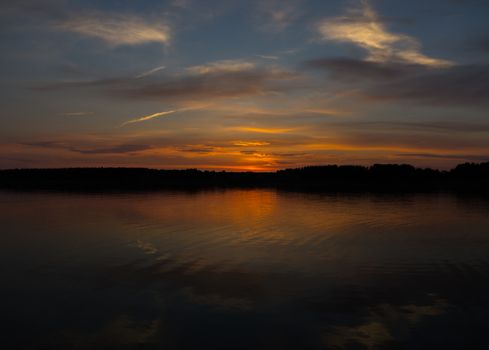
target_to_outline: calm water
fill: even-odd
[[[2,342],[3,349],[204,349],[489,349],[489,201],[442,195],[379,196],[375,195],[317,195],[279,192],[271,190],[231,190],[199,193],[167,192],[153,194],[101,195],[0,193],[0,255]]]

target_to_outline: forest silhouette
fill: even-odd
[[[195,169],[179,170],[163,170],[143,168],[70,168],[48,169],[16,169],[0,170],[0,188],[5,189],[26,190],[107,191],[175,189],[222,188],[243,187],[262,187],[319,191],[431,191],[464,191],[489,193],[489,162],[483,163],[463,163],[448,171],[426,168],[419,168],[405,164],[375,164],[371,166],[338,165],[310,166],[292,169],[279,170],[275,172],[244,172],[204,171]]]

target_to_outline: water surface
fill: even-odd
[[[163,192],[148,194],[98,194],[0,193],[0,266],[2,309],[2,347],[10,349],[202,349],[488,349],[489,323],[489,201],[444,194],[414,195],[324,195],[282,192],[271,190],[230,190],[195,192]]]

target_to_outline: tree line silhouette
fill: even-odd
[[[203,171],[195,169],[179,170],[162,170],[143,168],[71,168],[49,169],[18,169],[0,170],[0,188],[23,190],[41,189],[85,191],[124,190],[187,189],[231,187],[271,187],[289,189],[344,191],[431,191],[449,190],[489,192],[489,162],[483,163],[463,163],[448,171],[425,168],[419,168],[405,164],[375,164],[371,166],[336,165],[314,166],[281,170],[274,172],[245,172]]]

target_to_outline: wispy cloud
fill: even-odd
[[[364,98],[369,101],[404,101],[408,103],[416,102],[418,104],[437,106],[468,106],[472,108],[487,108],[489,101],[489,86],[487,82],[489,78],[489,64],[476,64],[468,65],[460,64],[442,69],[432,69],[426,66],[391,62],[378,62],[359,60],[348,58],[327,58],[306,61],[305,66],[309,68],[322,69],[328,72],[330,78],[349,84],[354,87],[352,95]]]
[[[429,57],[421,52],[421,45],[417,39],[407,35],[394,33],[390,32],[367,0],[361,0],[362,6],[358,9],[351,9],[347,15],[324,20],[319,23],[318,30],[321,36],[325,40],[353,43],[367,50],[368,54],[367,60],[377,62],[386,62],[395,61],[412,64],[415,64],[439,68],[453,66],[453,62],[447,60]]]
[[[81,154],[85,155],[112,154],[130,154],[147,150],[151,149],[153,147],[151,145],[143,144],[119,144],[101,147],[93,146],[95,145],[87,146],[75,146],[70,143],[72,142],[60,141],[36,141],[32,142],[25,142],[21,145],[32,147],[51,149],[57,149],[64,150]]]
[[[278,60],[279,58],[278,56],[270,55],[255,55],[258,57],[263,59],[272,60]]]
[[[232,127],[231,130],[242,132],[254,133],[275,134],[281,134],[288,133],[295,130],[296,129],[290,128],[281,128],[261,127]]]
[[[144,116],[134,119],[125,122],[120,126],[122,127],[130,124],[142,122],[147,121],[153,119],[171,114],[177,112],[176,110],[169,110],[171,111],[166,111],[155,113],[150,115]]]
[[[321,115],[332,116],[348,115],[350,113],[349,112],[341,110],[324,108],[318,107],[320,108],[309,108],[304,110],[304,112],[308,113]]]
[[[266,24],[263,26],[265,30],[273,32],[281,32],[288,28],[300,15],[299,4],[300,0],[260,0],[259,12],[260,16]]]
[[[165,69],[167,67],[163,65],[152,69],[142,73],[136,76],[137,79],[152,75],[153,74]]]
[[[266,146],[270,145],[270,143],[265,141],[236,141],[232,143],[234,146],[243,147],[253,147],[262,146]]]
[[[179,110],[172,110],[155,113],[150,115],[144,116],[124,122],[121,126],[122,127],[129,124],[137,123],[146,121],[150,120],[171,114],[179,112],[184,112],[197,110],[206,108],[209,106],[206,104],[200,104],[190,103],[187,107],[183,107],[178,109]]]
[[[208,104],[218,100],[257,95],[276,94],[280,92],[298,88],[297,81],[302,77],[296,72],[279,69],[246,69],[249,65],[239,65],[235,66],[231,65],[204,65],[194,69],[194,73],[185,72],[184,74],[160,77],[150,82],[145,79],[135,79],[134,77],[108,78],[78,81],[64,81],[35,86],[31,88],[38,91],[44,91],[64,89],[103,89],[107,93],[113,96],[150,99],[156,99],[174,104],[175,102],[202,103]]]
[[[91,115],[94,113],[90,112],[84,112],[80,111],[82,112],[67,112],[60,114],[62,115],[71,117],[84,116]]]
[[[198,102],[199,101],[208,103],[213,101],[247,96],[271,94],[296,87],[295,82],[298,78],[297,73],[286,71],[249,69],[240,71],[238,67],[233,68],[220,66],[205,73],[207,68],[203,68],[200,73],[188,74],[180,76],[166,78],[150,84],[113,84],[110,88],[112,93],[125,98],[130,97],[134,98],[157,99],[161,101],[167,101],[172,103],[186,101]]]
[[[191,4],[191,0],[174,0],[171,2],[172,6],[179,8],[188,8]]]
[[[202,65],[195,66],[189,67],[186,69],[189,73],[194,74],[209,74],[218,73],[241,72],[251,70],[255,68],[255,63],[243,60],[221,60],[219,61],[213,62]]]
[[[363,93],[366,97],[376,100],[396,100],[415,101],[419,103],[434,105],[443,105],[447,106],[456,105],[464,105],[472,107],[479,107],[486,108],[489,104],[489,65],[462,65],[453,67],[449,69],[432,71],[410,77],[397,81],[388,82],[371,88]]]
[[[153,42],[165,44],[169,44],[171,37],[171,32],[170,27],[164,20],[154,21],[148,21],[140,17],[122,14],[112,15],[96,12],[72,17],[57,24],[56,28],[77,33],[84,36],[93,37],[104,41],[110,45],[114,46],[127,45],[135,45]]]
[[[459,154],[443,154],[421,153],[400,153],[395,155],[399,157],[420,158],[424,158],[447,159],[451,159],[463,161],[467,161],[486,162],[489,160],[489,155],[481,155]]]
[[[129,154],[148,150],[152,148],[150,145],[130,144],[125,144],[119,145],[113,147],[101,148],[82,149],[80,148],[69,148],[70,151],[78,153],[87,155],[106,154]]]

